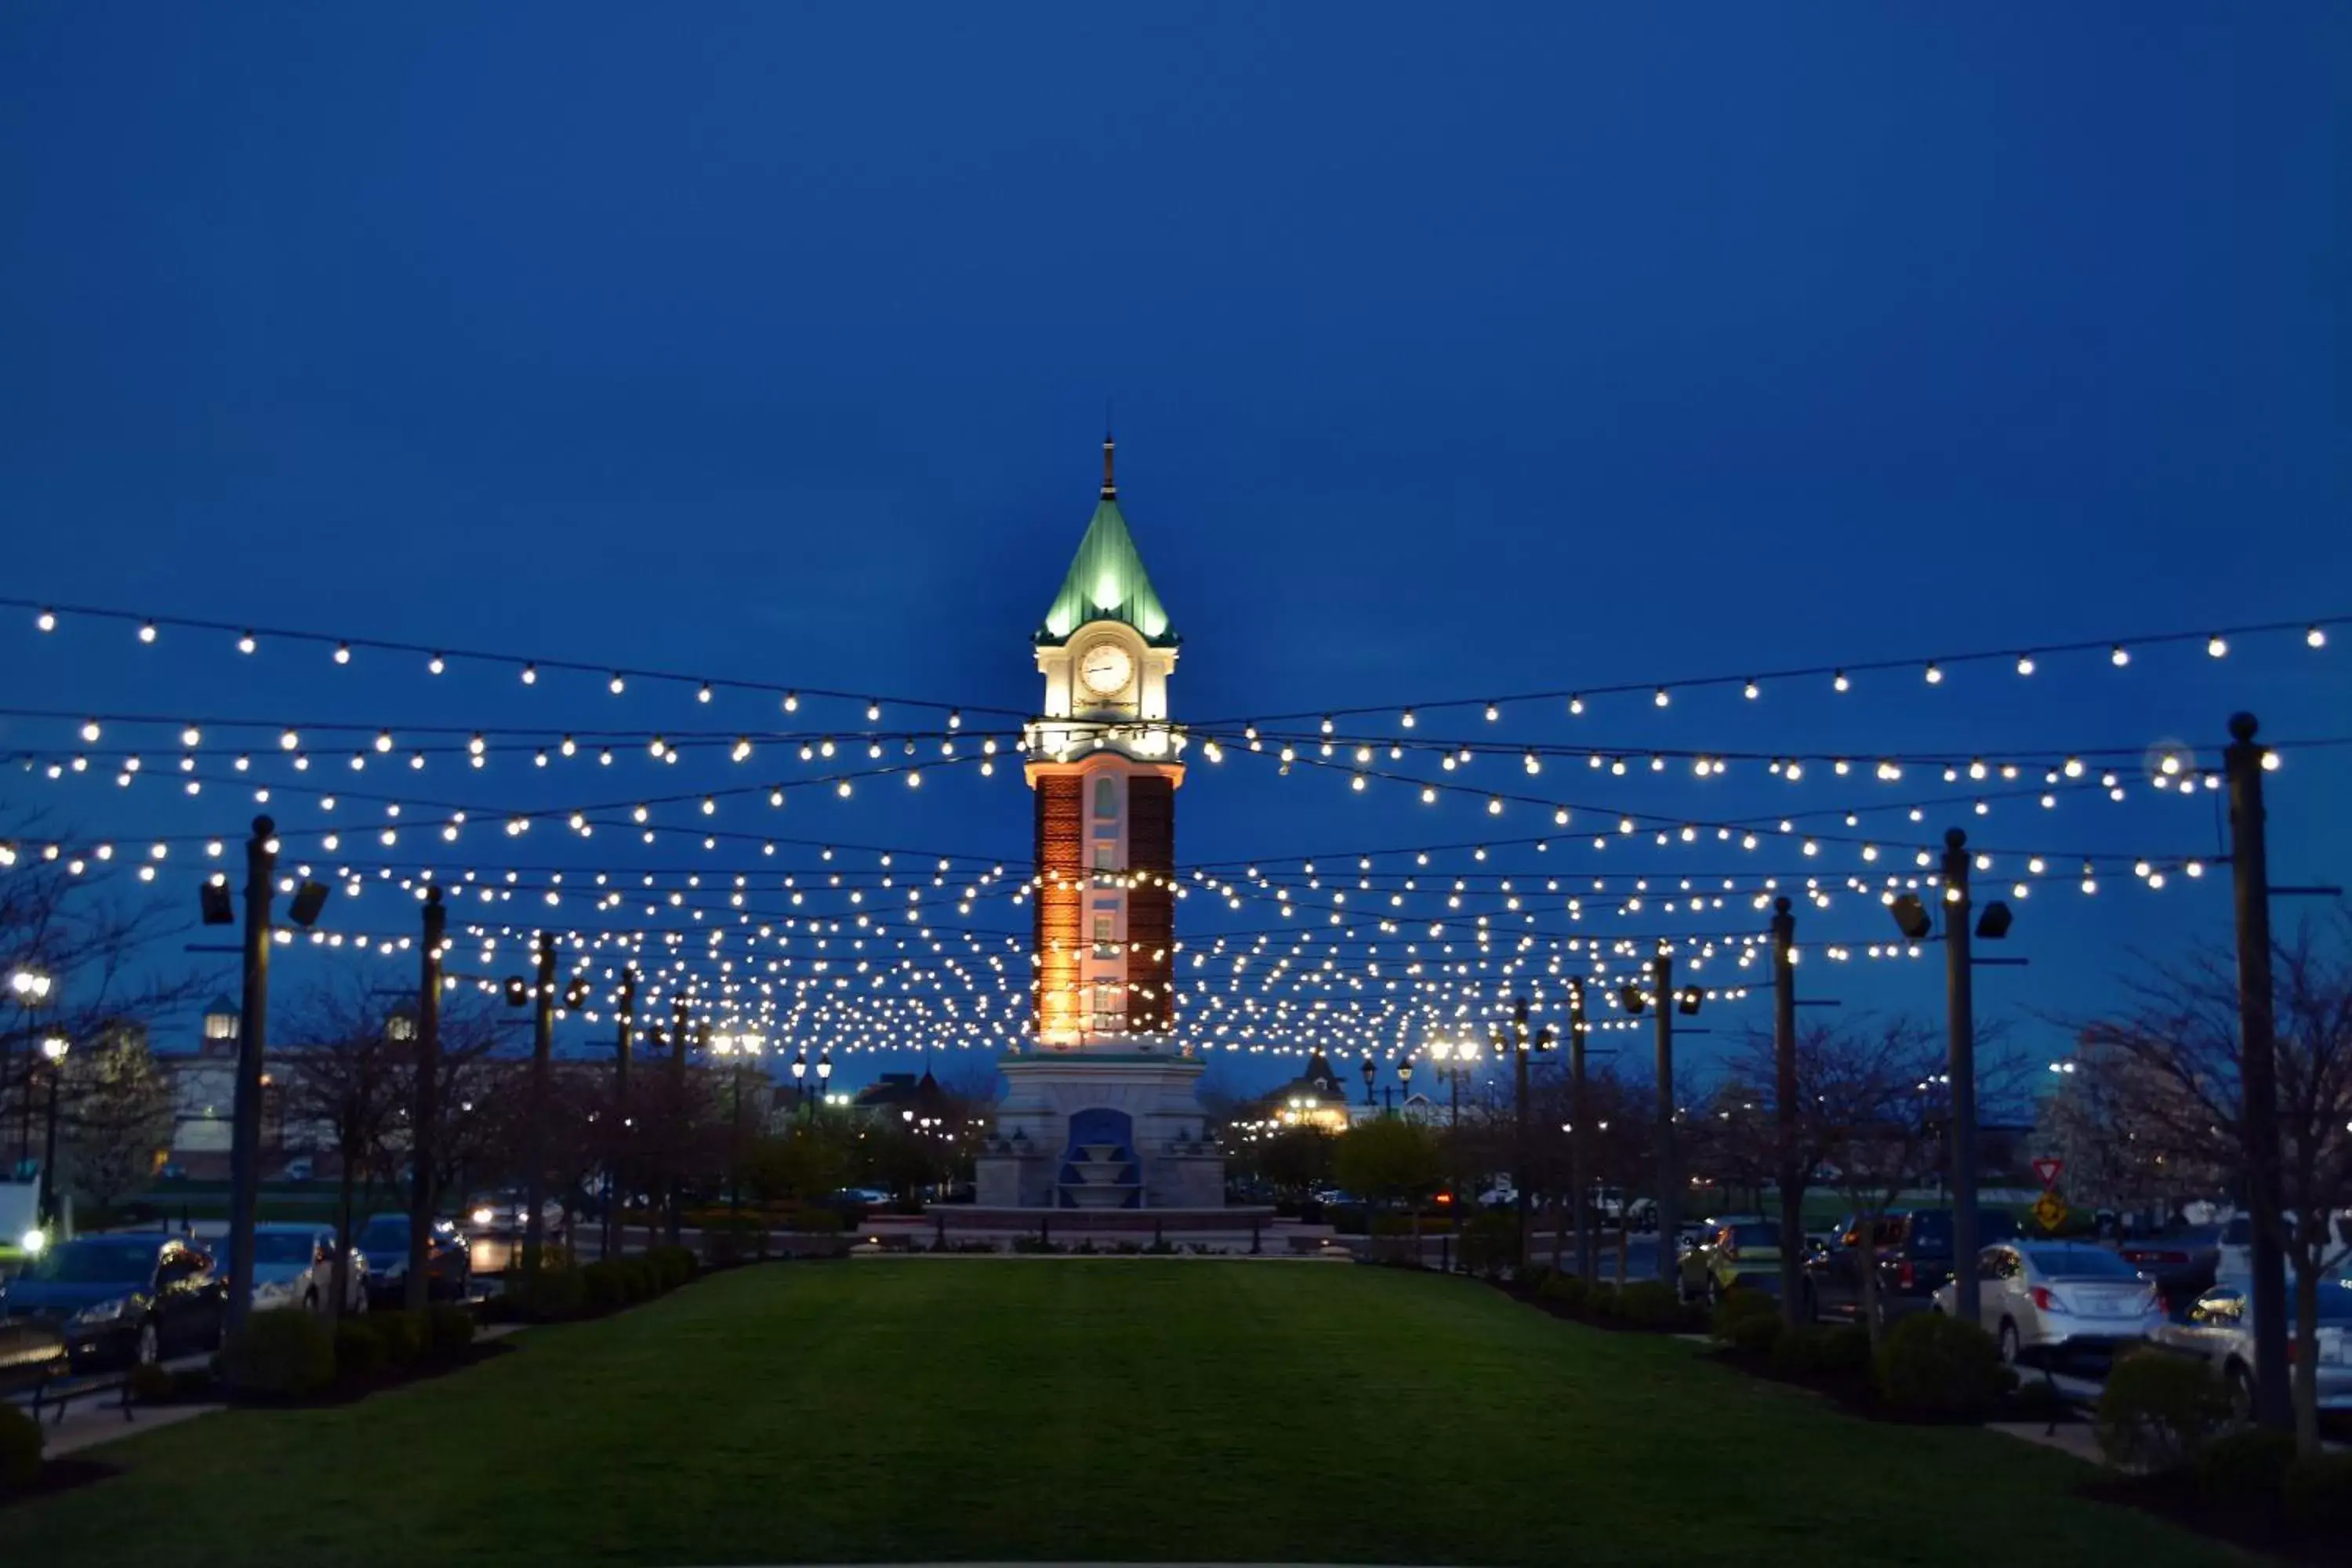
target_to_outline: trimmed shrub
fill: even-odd
[[[134,1401],[141,1403],[159,1403],[171,1399],[176,1394],[176,1382],[174,1374],[159,1364],[140,1363],[131,1368],[127,1380],[129,1395]]]
[[[1681,1331],[1692,1326],[1694,1311],[1683,1302],[1675,1287],[1664,1281],[1654,1279],[1630,1283],[1616,1292],[1614,1317],[1636,1327],[1662,1331]]]
[[[331,1384],[336,1373],[335,1339],[325,1320],[300,1307],[266,1310],[250,1316],[242,1331],[229,1338],[220,1354],[221,1373],[230,1391],[247,1397],[289,1398],[312,1394]]]
[[[2155,1351],[2143,1351],[2117,1357],[2095,1411],[2095,1438],[2109,1461],[2124,1468],[2154,1473],[2171,1472],[2191,1464],[2226,1426],[2232,1414],[2228,1391],[2220,1377],[2203,1362]]]
[[[0,1498],[27,1490],[37,1481],[41,1468],[45,1436],[39,1424],[25,1412],[12,1405],[0,1405]]]
[[[800,1209],[790,1220],[788,1229],[805,1234],[837,1235],[847,1229],[847,1220],[842,1212],[832,1208],[810,1206]]]
[[[1807,1325],[1781,1336],[1771,1348],[1770,1367],[1781,1376],[1863,1379],[1871,1374],[1872,1357],[1867,1331],[1858,1326],[1832,1327]]]
[[[1520,1286],[1532,1291],[1539,1291],[1555,1271],[1549,1264],[1531,1263],[1525,1268],[1517,1271],[1516,1279]]]
[[[2210,1502],[2268,1508],[2281,1501],[2285,1475],[2296,1458],[2296,1441],[2291,1433],[2248,1426],[2224,1434],[2205,1446],[2193,1461],[2193,1472],[2199,1489]]]
[[[1875,1368],[1878,1389],[1891,1407],[1916,1415],[1958,1419],[1979,1419],[1995,1406],[2015,1380],[2001,1360],[1997,1341],[1980,1327],[1930,1311],[1903,1319],[1895,1326],[1878,1352]]]
[[[2290,1516],[2308,1527],[2352,1528],[2352,1453],[2332,1452],[2297,1460],[2287,1469],[2282,1489],[2283,1500]]]
[[[550,1321],[574,1318],[582,1314],[585,1305],[585,1290],[580,1271],[568,1265],[543,1266],[535,1276],[525,1276],[520,1282],[521,1289],[517,1303],[519,1312],[530,1321]]]
[[[1787,1331],[1778,1311],[1769,1313],[1752,1313],[1729,1324],[1725,1342],[1734,1350],[1749,1356],[1767,1357]]]
[[[1744,1289],[1736,1289],[1724,1295],[1717,1304],[1711,1315],[1710,1332],[1712,1338],[1723,1343],[1736,1343],[1738,1325],[1752,1320],[1769,1319],[1777,1322],[1780,1317],[1778,1301],[1764,1292]]]
[[[383,1335],[369,1318],[346,1318],[334,1324],[333,1335],[336,1379],[348,1384],[363,1382],[381,1374],[390,1360]]]
[[[626,1276],[622,1265],[616,1261],[601,1259],[583,1266],[579,1271],[584,1306],[591,1312],[600,1312],[613,1310],[625,1304],[628,1299]]]
[[[385,1367],[396,1371],[404,1370],[415,1363],[425,1353],[426,1329],[423,1314],[402,1311],[388,1311],[370,1315],[368,1320],[383,1346]]]
[[[453,1303],[439,1303],[429,1307],[424,1314],[428,1357],[436,1361],[453,1360],[464,1354],[476,1336],[477,1324],[474,1313],[467,1307]]]
[[[1589,1306],[1591,1289],[1582,1276],[1557,1271],[1545,1280],[1538,1291],[1544,1299],[1557,1302],[1572,1312],[1583,1311]]]
[[[690,1281],[698,1268],[698,1259],[691,1249],[684,1247],[663,1246],[648,1248],[644,1260],[653,1268],[661,1291],[674,1289]]]
[[[1483,1213],[1472,1218],[1464,1228],[1459,1249],[1463,1269],[1491,1279],[1499,1279],[1505,1270],[1516,1263],[1518,1245],[1518,1230],[1515,1215],[1504,1213]]]

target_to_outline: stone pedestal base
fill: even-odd
[[[1223,1159],[1206,1140],[1196,1089],[1204,1067],[1197,1059],[1145,1052],[1130,1054],[1045,1053],[1004,1058],[999,1065],[1010,1086],[977,1167],[977,1205],[988,1208],[1068,1209],[1217,1208],[1223,1203]]]

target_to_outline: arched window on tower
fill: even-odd
[[[1097,820],[1115,820],[1118,816],[1118,792],[1116,781],[1108,774],[1097,775],[1095,786],[1093,816]]]

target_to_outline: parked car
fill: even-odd
[[[2229,1220],[2223,1226],[2218,1244],[2214,1283],[2222,1284],[2235,1281],[2242,1291],[2252,1276],[2252,1221],[2250,1215],[2241,1214]],[[2337,1247],[2352,1252],[2352,1210],[2334,1215],[2332,1231]],[[2296,1211],[2284,1211],[2287,1221],[2293,1224]]]
[[[1882,1324],[1930,1307],[1935,1290],[1950,1278],[1953,1268],[1952,1211],[1947,1207],[1890,1211],[1876,1222],[1873,1245],[1865,1241],[1860,1221],[1851,1217],[1842,1225],[1834,1244],[1809,1257],[1805,1267],[1801,1317],[1809,1320],[1822,1316],[1860,1321],[1864,1309],[1863,1269],[1874,1260],[1876,1310]],[[2019,1235],[2014,1216],[2006,1209],[1979,1208],[1978,1215],[1979,1244],[2007,1242]]]
[[[1982,1248],[1979,1262],[1980,1323],[1997,1337],[2003,1361],[2015,1365],[2021,1358],[2056,1358],[2077,1353],[2109,1354],[2124,1344],[2150,1339],[2164,1323],[2163,1300],[2158,1286],[2114,1251],[2087,1242],[2015,1242]],[[1957,1283],[1948,1279],[1934,1291],[1934,1310],[1948,1315],[1956,1310]]]
[[[2118,1256],[2133,1268],[2153,1279],[2166,1301],[2185,1303],[2210,1287],[2218,1279],[2223,1225],[2180,1226],[2168,1233],[2142,1239],[2127,1239],[2117,1247]]]
[[[1734,1289],[1754,1289],[1779,1295],[1780,1247],[1779,1222],[1752,1215],[1719,1217],[1709,1222],[1713,1228],[1692,1254],[1699,1261],[1700,1289],[1711,1302]]]
[[[48,1246],[0,1290],[0,1320],[29,1319],[61,1331],[74,1369],[152,1362],[216,1346],[224,1321],[227,1287],[206,1253],[179,1238],[150,1234],[90,1236]]]
[[[252,1305],[257,1310],[295,1306],[319,1312],[331,1298],[335,1237],[333,1227],[299,1223],[268,1223],[256,1225]],[[369,1305],[368,1270],[365,1254],[355,1245],[348,1253],[344,1311],[363,1313]],[[233,1268],[226,1237],[215,1259],[216,1271],[226,1282]]]
[[[2154,1333],[2158,1343],[2199,1357],[2221,1371],[2242,1415],[2251,1414],[2255,1361],[2250,1300],[2243,1282],[2225,1279],[2199,1296],[2189,1306],[2183,1321],[2164,1323]],[[2339,1272],[2320,1282],[2316,1366],[2319,1407],[2325,1411],[2352,1411],[2352,1274]],[[2290,1311],[2290,1354],[2294,1353],[2293,1322]]]
[[[367,1266],[367,1288],[374,1305],[397,1306],[405,1294],[411,1224],[406,1214],[387,1213],[372,1215],[355,1240]],[[453,1223],[444,1219],[434,1221],[426,1250],[427,1293],[430,1298],[462,1300],[471,1291],[470,1250]]]

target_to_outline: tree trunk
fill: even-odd
[[[2306,1458],[2319,1455],[2317,1338],[2319,1277],[2316,1267],[2298,1268],[2294,1279],[2294,1303],[2295,1314],[2292,1394],[2294,1432],[2298,1454]],[[2324,1245],[2305,1261],[2315,1266]]]
[[[1877,1242],[1878,1222],[1874,1216],[1866,1216],[1859,1222],[1860,1234],[1857,1237],[1857,1284],[1860,1313],[1874,1356],[1879,1348],[1883,1338],[1878,1310]]]
[[[330,1323],[339,1321],[348,1295],[349,1275],[349,1257],[355,1205],[355,1162],[347,1155],[343,1160],[339,1186],[339,1202],[336,1248],[330,1273],[330,1300],[326,1304]]]

